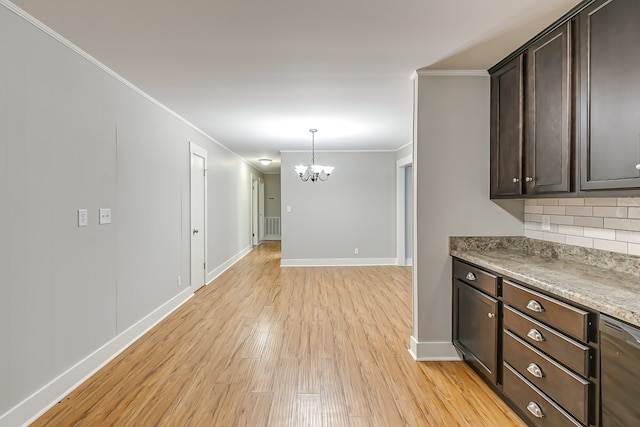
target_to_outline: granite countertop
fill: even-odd
[[[552,243],[521,237],[450,237],[450,254],[456,257],[533,287],[640,327],[640,257]]]

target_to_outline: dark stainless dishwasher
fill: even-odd
[[[601,392],[602,414],[602,427],[640,426],[640,329],[601,314],[599,324],[601,343]]]

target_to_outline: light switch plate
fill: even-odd
[[[88,224],[88,213],[87,209],[78,209],[78,227],[86,227]]]
[[[549,231],[551,230],[550,215],[543,215],[542,218],[542,222],[541,229],[544,231]]]
[[[292,212],[292,207],[289,205],[286,206],[286,210],[288,213]]]
[[[112,222],[111,217],[111,209],[99,209],[99,224],[103,225],[105,224],[109,224]]]

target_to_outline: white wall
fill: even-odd
[[[414,314],[411,350],[416,358],[428,360],[458,358],[451,343],[451,260],[448,254],[448,236],[483,235],[523,235],[523,201],[504,201],[499,205],[489,200],[489,77],[485,75],[462,75],[456,76],[419,74],[415,81],[414,140],[415,241],[413,274],[414,286]]]
[[[396,231],[395,227],[396,205],[396,160],[394,152],[317,152],[318,163],[335,166],[335,170],[327,182],[302,182],[294,170],[294,165],[308,162],[309,152],[282,152],[281,156],[282,166],[281,180],[282,202],[282,265],[334,265],[357,264],[396,264]],[[353,254],[356,247],[360,250],[358,255]],[[287,212],[286,206],[291,206],[291,213]]]
[[[249,231],[250,173],[260,174],[245,162],[118,78],[9,10],[4,3],[0,7],[0,227],[0,425],[20,425],[36,415],[191,295],[190,288],[176,285],[178,275],[184,284],[189,283],[189,140],[209,150],[209,275],[214,275],[250,249]],[[112,208],[113,224],[98,225],[98,208]],[[78,208],[88,208],[89,226],[77,227]]]

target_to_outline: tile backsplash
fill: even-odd
[[[640,255],[640,197],[628,198],[529,199],[525,200],[525,236],[530,238],[559,243],[634,255]]]

